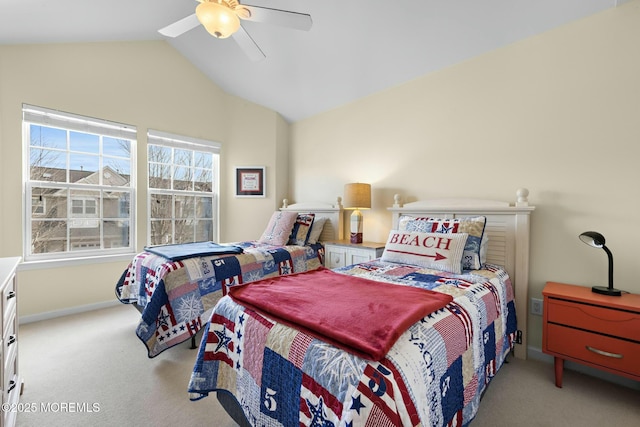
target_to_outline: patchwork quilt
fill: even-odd
[[[373,361],[359,357],[290,327],[278,323],[238,304],[229,295],[221,298],[212,313],[204,332],[188,389],[192,400],[198,400],[217,390],[226,390],[233,394],[251,425],[280,426],[461,426],[469,424],[477,412],[481,395],[513,347],[516,331],[516,318],[512,286],[507,273],[497,266],[486,265],[483,270],[465,271],[459,275],[413,266],[376,260],[335,270],[341,274],[358,276],[403,286],[414,286],[451,295],[454,299],[443,308],[431,313],[409,327],[380,361]],[[385,320],[373,314],[369,321],[384,324]],[[327,295],[327,298],[340,298],[340,295]]]
[[[120,278],[115,289],[117,298],[124,303],[136,303],[143,313],[135,332],[147,348],[149,357],[155,357],[163,351],[189,339],[198,332],[209,317],[212,308],[231,286],[277,276],[314,270],[322,266],[324,257],[324,247],[319,244],[300,246],[295,245],[281,246],[268,245],[254,241],[230,243],[243,249],[243,253],[193,257],[176,261],[145,251],[135,256]]]

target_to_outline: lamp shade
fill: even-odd
[[[346,209],[371,209],[371,185],[364,183],[351,183],[344,186],[344,199],[343,203]]]
[[[600,248],[604,250],[608,257],[609,264],[608,275],[608,287],[600,286],[591,287],[593,292],[605,295],[614,296],[621,296],[622,291],[614,288],[613,285],[613,257],[611,252],[605,244],[605,239],[603,235],[594,231],[588,231],[580,234],[579,237],[584,243],[595,248]]]
[[[605,244],[605,239],[603,235],[597,232],[592,231],[588,231],[580,234],[579,238],[585,243],[593,247],[602,248]]]
[[[238,16],[231,8],[226,5],[226,2],[219,3],[215,1],[211,1],[205,0],[196,7],[196,15],[199,21],[210,34],[218,38],[227,38],[238,30],[240,26],[240,21]]]

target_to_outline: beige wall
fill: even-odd
[[[164,42],[20,46],[0,46],[0,256],[21,255],[21,186],[16,177],[21,175],[20,107],[23,102],[136,125],[140,131],[138,163],[144,168],[146,161],[144,132],[150,128],[222,142],[221,241],[251,239],[262,232],[264,224],[253,220],[258,214],[265,221],[285,196],[292,202],[316,200],[333,202],[348,181],[370,182],[373,187],[373,209],[365,213],[365,240],[385,240],[391,220],[386,210],[398,192],[408,201],[433,197],[460,196],[514,200],[517,187],[530,188],[530,201],[537,207],[532,217],[530,296],[538,298],[547,279],[591,286],[607,282],[606,255],[579,242],[578,233],[592,229],[603,233],[614,255],[616,287],[638,293],[640,285],[634,278],[634,242],[640,239],[640,230],[634,226],[640,207],[638,195],[640,115],[640,1],[636,1],[479,57],[450,68],[289,126],[274,112],[222,92]],[[112,300],[114,284],[127,262],[19,272],[21,316]],[[267,197],[263,199],[233,198],[234,166],[267,165]],[[529,343],[541,346],[541,318],[530,317]],[[138,250],[144,245],[146,230],[144,221],[138,221]],[[138,194],[139,213],[146,212],[145,191],[142,185]]]
[[[635,247],[640,238],[639,218],[640,150],[640,1],[636,1],[476,58],[334,110],[294,124],[291,130],[292,144],[290,179],[293,197],[300,199],[310,192],[327,201],[342,193],[343,184],[356,180],[373,184],[373,209],[365,212],[364,239],[384,242],[392,220],[385,208],[392,205],[394,193],[401,193],[406,201],[453,196],[515,201],[516,188],[526,187],[530,190],[530,202],[537,207],[532,216],[530,296],[540,298],[545,281],[561,281],[589,286],[607,284],[607,257],[604,251],[590,248],[577,238],[582,231],[595,230],[603,233],[615,259],[615,284],[619,288],[640,294]],[[529,317],[529,344],[541,347],[541,317]]]
[[[165,42],[137,42],[133,43],[103,43],[54,45],[0,46],[0,238],[0,256],[22,255],[22,165],[21,108],[24,103],[135,125],[138,130],[138,194],[137,250],[141,250],[146,242],[146,132],[147,128],[221,142],[223,158],[221,166],[221,241],[241,240],[260,234],[274,209],[280,203],[275,195],[287,189],[276,189],[277,169],[286,177],[287,171],[278,152],[287,147],[288,133],[283,138],[281,118],[274,112],[223,92]],[[101,264],[25,270],[19,271],[20,295],[19,302],[20,316],[26,316],[63,310],[79,306],[115,301],[114,286],[128,261]],[[269,175],[267,197],[263,199],[235,199],[234,195],[233,164],[265,165]],[[248,221],[235,221],[235,212],[251,214]]]

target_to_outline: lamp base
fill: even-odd
[[[350,243],[363,243],[363,217],[361,213],[358,209],[355,209],[352,214],[350,220],[351,220],[350,233]]]
[[[605,295],[614,296],[621,296],[623,291],[612,288],[601,286],[595,286],[593,287],[592,288],[592,292]]]

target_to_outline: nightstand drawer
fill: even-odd
[[[622,373],[635,376],[640,380],[640,344],[609,337],[552,324],[548,325],[547,347],[549,351],[593,364]]]
[[[549,298],[547,318],[549,322],[556,323],[596,332],[633,340],[640,342],[640,316],[636,313],[568,301],[553,298]]]
[[[333,269],[346,266],[346,249],[337,247],[331,247],[330,249],[325,251],[325,263],[327,268]]]

